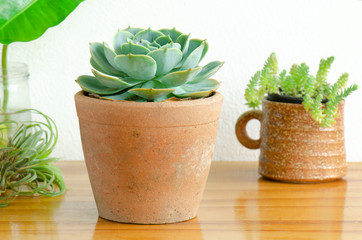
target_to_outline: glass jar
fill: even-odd
[[[4,124],[5,122],[10,121],[16,121],[19,125],[25,122],[31,120],[31,115],[29,111],[21,113],[16,113],[20,110],[29,109],[31,105],[30,102],[29,88],[28,77],[29,79],[28,67],[25,63],[13,62],[9,62],[6,69],[1,68],[0,75],[0,123],[4,123],[0,125],[0,147],[4,146],[7,142],[8,137],[16,130],[16,125],[12,124]]]

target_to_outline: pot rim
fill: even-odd
[[[213,102],[217,102],[223,99],[222,93],[216,92],[211,96],[204,98],[192,99],[184,101],[179,101],[157,102],[146,102],[124,101],[119,101],[115,100],[115,101],[100,99],[95,98],[87,96],[86,96],[84,91],[82,90],[81,90],[76,93],[74,97],[80,99],[88,104],[100,104],[107,105],[111,106],[112,105],[116,106],[123,105],[130,107],[138,108],[139,107],[146,108],[148,107],[153,108],[157,106],[168,107],[183,107],[191,105],[208,105]]]
[[[85,96],[83,91],[79,91],[75,96],[75,102],[78,118],[82,121],[93,122],[99,124],[116,125],[134,127],[140,128],[144,127],[148,128],[172,127],[182,127],[206,124],[217,121],[220,117],[220,113],[223,100],[223,97],[219,92],[208,98],[186,101],[164,102],[144,102],[122,101],[109,101]]]
[[[263,98],[262,102],[265,103],[263,102],[270,104],[278,104],[286,107],[289,106],[289,107],[292,106],[305,108],[304,107],[302,103],[288,103],[284,102],[274,101],[269,100],[265,97],[266,98]],[[345,100],[342,100],[340,104],[342,104],[342,106],[345,102]],[[323,103],[324,106],[327,103]]]

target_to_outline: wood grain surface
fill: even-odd
[[[136,225],[115,223],[99,218],[97,212],[85,167],[84,162],[80,161],[63,161],[58,164],[63,171],[69,190],[62,196],[54,198],[40,197],[21,197],[14,201],[10,206],[0,209],[0,240],[17,239],[119,239],[185,240],[218,239],[224,240],[241,239],[329,239],[362,239],[362,163],[350,163],[347,177],[343,180],[329,183],[304,185],[273,182],[261,178],[257,173],[257,162],[213,162],[205,193],[197,218],[181,223],[165,225]]]

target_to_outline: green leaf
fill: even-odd
[[[214,61],[209,63],[203,67],[202,66],[202,70],[196,77],[193,81],[194,82],[195,82],[210,78],[213,75],[223,66],[224,62],[216,61]]]
[[[122,50],[122,54],[124,55],[131,54],[129,53],[136,55],[147,55],[150,51],[148,48],[142,45],[136,44],[130,41],[130,42],[123,44],[121,48]]]
[[[190,69],[182,71],[174,72],[168,74],[163,77],[162,77],[161,81],[165,86],[170,87],[176,87],[184,84],[188,82],[193,80],[202,70],[202,68],[200,67],[198,68]]]
[[[122,31],[126,31],[132,34],[133,35],[135,35],[139,32],[145,30],[141,28],[131,28],[130,26],[127,28],[122,30]]]
[[[182,57],[182,52],[178,49],[174,48],[168,49],[169,48],[165,48],[163,49],[159,49],[151,52],[147,54],[147,55],[151,57],[156,61],[157,65],[156,77],[167,73],[170,71],[181,61]]]
[[[108,46],[104,41],[103,45],[104,49],[104,53],[107,60],[112,67],[118,70],[117,67],[118,66],[114,63],[114,59],[117,55],[112,49],[108,47]]]
[[[160,45],[156,42],[153,42],[149,44],[150,46],[159,48],[162,46]]]
[[[101,69],[96,68],[97,70],[104,69],[105,72],[104,73],[111,75],[118,75],[116,76],[122,75],[120,76],[124,75],[123,73],[113,67],[109,62],[105,54],[104,45],[96,42],[97,43],[90,43],[90,50],[92,57],[91,64],[93,60],[96,64],[97,67],[98,65]]]
[[[155,41],[156,42],[160,45],[162,46],[167,44],[172,43],[172,38],[171,40],[170,36],[162,36],[158,37]]]
[[[176,43],[179,43],[181,46],[181,51],[182,51],[184,56],[185,56],[188,50],[189,44],[189,42],[190,34],[186,35],[187,34],[183,34],[181,35],[177,38]]]
[[[221,84],[217,81],[213,79],[206,79],[204,80],[193,84],[191,83],[185,84],[176,88],[172,95],[174,95],[181,98],[187,97],[196,98],[206,97],[211,95],[220,85]]]
[[[135,36],[135,39],[140,40],[140,39],[144,39],[150,42],[152,42],[160,36],[163,36],[163,33],[159,32],[160,31],[152,30],[150,27],[149,29],[138,32]]]
[[[114,37],[113,40],[113,46],[117,54],[121,54],[121,48],[122,44],[127,43],[129,39],[134,37],[132,33],[122,30],[124,31],[118,31]]]
[[[140,39],[140,40],[133,39],[133,43],[144,46],[145,48],[149,43],[150,45],[150,42],[144,39]]]
[[[203,43],[194,50],[189,54],[187,54],[187,56],[185,60],[180,69],[181,70],[190,69],[188,68],[193,68],[198,65],[199,61],[200,62],[203,51],[206,44],[204,41]],[[190,50],[190,47],[189,48]]]
[[[206,54],[208,50],[208,42],[207,44],[206,40],[195,39],[191,39],[189,43],[189,47],[186,56],[188,56],[196,49],[203,44],[204,44],[204,46],[202,54],[200,58],[200,62],[203,59]]]
[[[121,50],[122,54],[126,55],[130,53],[136,55],[145,55],[151,51],[145,47],[141,45],[135,44],[130,41],[131,42],[125,43],[121,46]]]
[[[108,95],[102,96],[101,99],[110,100],[128,100],[135,97],[137,95],[128,92],[127,90],[126,92],[118,93],[120,94]]]
[[[129,92],[148,100],[152,100],[159,99],[173,92],[176,89],[169,88],[165,88],[165,86],[161,83],[157,81],[153,80],[149,81],[148,81],[142,85],[142,88],[134,88],[128,91]]]
[[[106,87],[113,89],[119,89],[119,91],[123,90],[132,86],[134,86],[120,79],[102,74],[92,69],[92,71],[94,75],[101,84]]]
[[[181,45],[178,43],[170,43],[165,45],[164,45],[160,47],[160,49],[169,48],[175,48],[181,50]]]
[[[176,42],[177,38],[181,35],[183,34],[179,31],[178,31],[174,28],[172,29],[160,29],[159,31],[163,33],[165,35],[166,35],[170,36],[173,42]]]
[[[148,56],[144,55],[134,55],[131,54],[127,55],[122,55],[116,56],[115,61],[119,68],[120,69],[131,77],[135,79],[142,80],[149,80],[155,77],[156,72],[157,68],[157,65],[154,59]]]
[[[24,42],[30,41],[38,38],[49,28],[57,25],[65,19],[83,0],[59,0],[55,1],[43,0],[10,0],[6,1],[2,0],[0,3],[0,42],[3,44],[8,44],[19,41]]]
[[[147,48],[151,51],[153,51],[159,49],[158,47],[152,46],[149,44],[147,44],[146,47]]]
[[[115,89],[106,87],[99,82],[98,79],[92,76],[84,75],[80,75],[76,81],[80,86],[83,90],[89,93],[93,93],[101,95],[109,95],[114,94],[120,91],[119,89]]]
[[[176,89],[169,89],[171,88],[163,89],[145,88],[135,88],[128,91],[138,96],[148,100],[152,100],[160,98],[169,94],[173,92]]]

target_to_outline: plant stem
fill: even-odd
[[[3,99],[2,108],[2,112],[6,112],[7,108],[9,95],[8,86],[8,80],[7,61],[7,51],[8,45],[3,45],[2,56],[1,62],[2,72],[3,91]]]

